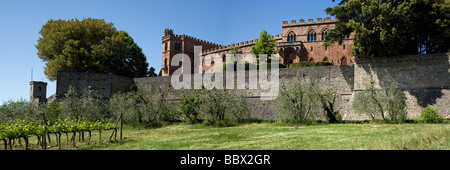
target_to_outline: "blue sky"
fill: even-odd
[[[329,16],[324,12],[325,8],[334,6],[338,3],[331,0],[316,0],[312,1],[300,0],[210,0],[129,0],[125,1],[109,0],[76,0],[71,1],[63,0],[54,1],[46,0],[37,1],[33,0],[26,1],[22,0],[2,0],[0,7],[0,104],[9,100],[29,99],[29,83],[31,79],[31,71],[33,67],[33,80],[48,82],[47,97],[56,92],[56,81],[50,82],[44,74],[44,63],[38,58],[35,46],[40,36],[38,32],[49,19],[98,18],[103,19],[107,22],[112,22],[117,29],[127,31],[142,49],[150,65],[159,72],[161,65],[162,46],[161,41],[165,28],[172,28],[175,34],[186,34],[204,40],[224,45],[250,40],[258,38],[259,33],[264,29],[273,35],[280,34],[282,21],[286,21],[313,18],[323,18]]]

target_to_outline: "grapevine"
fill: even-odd
[[[85,120],[76,122],[69,120],[59,120],[53,123],[53,125],[44,124],[40,124],[35,122],[28,122],[24,120],[15,123],[5,124],[0,124],[0,140],[3,141],[5,150],[9,148],[9,149],[13,150],[13,144],[16,139],[23,139],[25,142],[25,149],[28,149],[29,141],[29,137],[33,136],[37,137],[38,142],[44,150],[46,147],[46,138],[50,139],[49,135],[53,133],[56,137],[56,142],[59,148],[61,145],[61,135],[65,133],[68,140],[69,138],[68,132],[73,134],[71,140],[75,146],[75,140],[77,132],[80,134],[79,139],[81,142],[81,135],[84,141],[84,132],[88,132],[89,136],[88,145],[91,139],[91,131],[98,131],[100,135],[99,141],[101,142],[101,132],[107,130],[113,129],[112,124],[100,121],[93,122],[89,122]]]

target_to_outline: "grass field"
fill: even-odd
[[[286,125],[282,125],[275,123],[250,123],[231,127],[212,127],[201,124],[192,125],[182,124],[176,124],[167,126],[160,128],[140,128],[125,126],[123,132],[124,140],[120,141],[109,141],[110,131],[106,131],[102,133],[102,143],[99,143],[99,136],[97,132],[92,133],[91,144],[87,145],[86,141],[78,142],[78,137],[74,148],[72,142],[68,142],[64,134],[62,138],[63,146],[59,149],[106,150],[405,150],[421,150],[425,149],[440,150],[450,150],[450,124],[337,124],[323,124],[306,126]],[[37,144],[36,137],[30,137],[30,149],[41,149]],[[55,150],[58,149],[53,136],[52,142],[47,149]],[[23,150],[24,146],[19,144],[17,140],[13,149]]]
[[[128,127],[124,130],[125,142],[115,142],[99,145],[80,145],[78,149],[132,150],[368,150],[382,150],[425,149],[450,150],[450,124],[329,124],[305,126],[284,125],[261,123],[253,123],[230,127],[223,128],[209,127],[200,124],[196,125],[186,125],[184,124],[172,125],[160,128],[134,128]]]

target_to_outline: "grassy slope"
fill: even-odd
[[[263,150],[272,150],[333,149],[434,149],[439,149],[450,150],[450,124],[401,124],[397,125],[393,124],[335,124],[308,126],[284,126],[273,124],[247,124],[234,127],[222,128],[206,127],[202,125],[181,125],[173,125],[161,128],[151,129],[126,128],[123,135],[127,138],[127,142],[109,144],[98,147],[98,145],[90,145],[80,146],[80,149],[135,150],[210,150],[218,149],[221,150],[250,150],[254,149]]]

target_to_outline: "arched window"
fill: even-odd
[[[328,58],[326,57],[322,60],[325,62],[329,61],[328,60]]]
[[[314,31],[310,31],[308,34],[308,41],[316,41],[317,35]]]
[[[164,61],[164,65],[167,66],[167,57]]]
[[[324,31],[323,33],[322,31],[322,41],[324,41],[328,31]]]
[[[296,34],[293,32],[289,32],[288,35],[288,40],[289,42],[294,41],[296,41]]]

